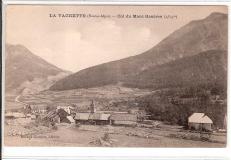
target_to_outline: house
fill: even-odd
[[[24,109],[24,113],[27,114],[28,114],[32,113],[32,109],[30,105],[26,105],[22,108]]]
[[[61,120],[60,118],[60,123],[70,123],[68,124],[72,123],[75,123],[75,121],[72,116],[67,116]]]
[[[75,109],[71,106],[57,106],[56,110],[58,111],[59,109],[63,109],[65,111],[70,115],[71,114],[71,110]]]
[[[61,109],[56,110],[57,114],[58,115],[60,119],[60,123],[70,123],[70,122],[67,118],[69,115],[69,113],[65,110],[63,108],[59,108]]]
[[[97,113],[93,113],[89,115],[89,121],[90,121],[95,124],[100,125],[105,125],[110,124],[110,119],[109,119],[111,115],[112,114]]]
[[[76,113],[75,118],[74,118],[76,123],[89,124],[105,125],[110,124],[110,114],[98,113]]]
[[[52,119],[52,122],[56,123],[60,123],[60,119],[59,115],[55,115]]]
[[[121,114],[115,113],[117,114],[112,114],[110,118],[112,124],[115,125],[122,125],[133,126],[137,125],[137,115],[133,114]]]
[[[31,109],[31,113],[36,114],[43,114],[47,113],[47,106],[39,104],[35,104],[37,105],[30,105]]]
[[[76,114],[74,118],[76,123],[88,124],[89,122],[89,117],[91,113],[76,113]]]
[[[203,113],[193,113],[188,119],[188,125],[189,129],[193,130],[208,131],[212,131],[212,126],[213,122],[208,116]]]
[[[73,117],[72,116],[68,116],[66,117],[68,121],[67,123],[75,123],[75,121]]]
[[[61,109],[49,111],[47,114],[42,116],[42,119],[47,120],[54,123],[73,123],[75,122],[72,116],[67,113],[64,109],[60,108]]]
[[[46,120],[50,120],[48,121],[52,122],[60,123],[60,118],[56,111],[49,111],[48,113],[42,116],[42,119]]]

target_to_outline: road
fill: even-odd
[[[15,98],[15,102],[25,105],[29,105],[25,103],[19,100],[19,99],[21,95],[19,95]]]

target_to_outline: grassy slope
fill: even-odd
[[[25,47],[21,45],[11,45],[7,44],[6,47],[6,78],[5,76],[6,84],[6,91],[15,89],[20,86],[23,82],[30,81],[28,82],[32,81],[37,78],[45,78],[49,76],[53,76],[59,74],[57,73],[64,72],[64,71],[53,65],[47,62],[41,58],[35,55]]]

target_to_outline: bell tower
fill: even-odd
[[[90,109],[91,113],[95,113],[96,111],[95,105],[93,100],[92,100],[90,105]]]

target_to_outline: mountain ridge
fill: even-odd
[[[212,85],[216,84],[225,88],[227,79],[227,51],[223,50],[207,50],[209,51],[202,52],[196,55],[190,56],[191,57],[186,57],[160,65],[157,67],[153,67],[149,69],[143,71],[138,75],[131,77],[125,80],[125,84],[127,80],[127,86],[142,88],[156,88],[154,89],[173,87],[188,87],[204,85]]]
[[[147,69],[163,64],[179,59],[192,56],[208,50],[227,50],[228,29],[227,14],[219,13],[213,13],[204,19],[192,21],[175,31],[165,38],[151,49],[141,54],[134,56],[115,61],[109,62],[82,70],[67,77],[57,82],[49,88],[52,90],[64,90],[80,88],[86,88],[106,85],[111,84],[115,84],[119,83],[128,77],[134,76]]]
[[[16,90],[21,87],[20,86],[26,82],[31,82],[38,79],[46,79],[50,76],[55,76],[61,73],[70,73],[67,71],[65,71],[48,62],[40,57],[33,53],[23,45],[14,45],[6,43],[5,58],[5,68],[6,68],[5,72],[6,91],[11,91]]]

